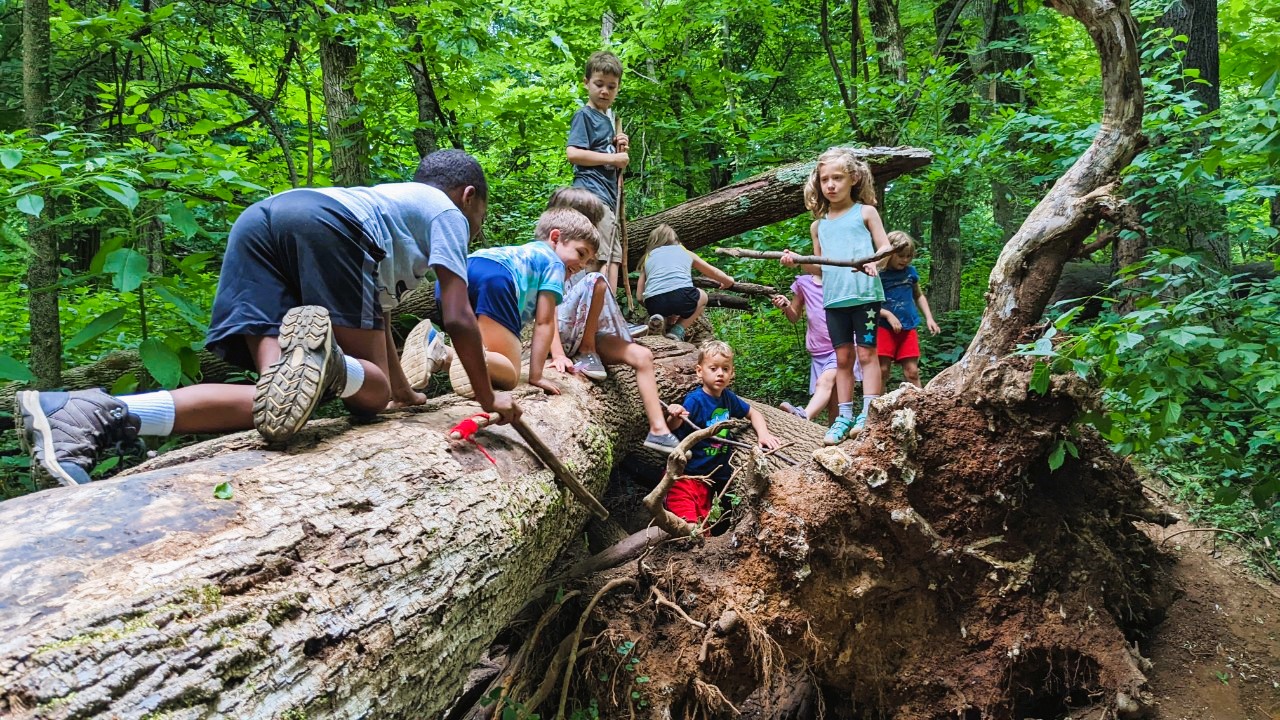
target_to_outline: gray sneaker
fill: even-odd
[[[608,376],[606,369],[602,361],[598,355],[594,353],[581,353],[574,357],[574,368],[588,377],[594,380],[605,380]]]
[[[628,324],[628,330],[632,338],[637,338],[644,337],[650,334],[650,329],[648,325],[636,324]]]
[[[281,324],[279,338],[281,358],[264,371],[257,382],[253,408],[254,426],[268,442],[282,442],[298,431],[322,402],[340,392],[345,383],[346,375],[344,356],[334,340],[328,310],[319,306],[302,306],[288,310]]]
[[[779,408],[796,416],[802,419],[809,420],[804,410],[800,409],[788,402],[780,402]]]
[[[675,450],[679,442],[678,438],[674,434],[668,433],[661,435],[649,432],[643,444],[645,447],[659,451],[668,454]]]
[[[91,482],[89,472],[99,460],[99,456],[111,448],[121,453],[142,447],[137,434],[141,426],[141,418],[130,413],[125,403],[100,389],[67,392],[49,392],[23,391],[16,393],[14,413],[20,444],[33,458],[32,471],[47,476],[63,485],[71,486]]]

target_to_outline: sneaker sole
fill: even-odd
[[[424,320],[416,325],[405,339],[403,352],[399,362],[413,390],[420,390],[426,387],[430,376],[435,371],[435,363],[430,355],[429,338],[433,327],[430,321]]]
[[[294,434],[305,424],[322,400],[327,364],[333,355],[334,342],[328,310],[317,306],[304,306],[288,310],[281,324],[279,338],[281,358],[264,372],[256,386],[253,408],[254,426],[268,442],[282,442]]]
[[[655,443],[652,443],[645,441],[642,446],[668,455],[675,451],[676,448]]]
[[[666,330],[665,323],[665,319],[660,316],[651,316],[647,323],[647,327],[652,334],[661,334]]]
[[[47,416],[40,406],[38,391],[21,391],[16,394],[14,419],[20,446],[33,460],[32,471],[65,486],[77,486],[81,484],[56,463],[49,463],[47,459],[55,457],[52,439],[52,430]],[[36,438],[39,449],[43,451],[44,459],[39,458],[34,452],[29,432]]]

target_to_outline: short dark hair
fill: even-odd
[[[593,74],[598,73],[615,76],[620,80],[622,76],[622,66],[620,61],[614,53],[607,51],[598,51],[591,55],[584,67],[584,79],[589,80]]]
[[[474,186],[480,199],[488,202],[488,187],[484,171],[477,160],[465,151],[454,149],[435,151],[421,159],[414,176],[414,181],[430,185],[446,192],[462,187]]]

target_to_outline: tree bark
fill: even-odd
[[[29,368],[41,387],[58,387],[61,383],[61,344],[58,283],[60,262],[57,238],[45,218],[52,217],[55,213],[52,198],[45,198],[43,217],[28,217],[28,244],[31,250],[27,275],[30,342]],[[49,0],[24,0],[22,33],[24,122],[34,135],[41,134],[43,125],[47,124],[51,51]]]
[[[331,181],[340,186],[358,186],[367,184],[369,176],[366,152],[367,141],[364,123],[356,111],[357,98],[354,93],[354,75],[358,62],[358,51],[352,39],[339,32],[324,30],[319,35],[319,53],[322,77],[322,86],[326,112],[326,120],[332,164]],[[326,25],[341,19],[340,15],[326,20]],[[341,14],[342,3],[334,3]]]
[[[446,430],[477,409],[455,398],[433,400],[428,409],[354,426],[338,421],[312,421],[287,451],[267,451],[254,433],[241,433],[167,454],[125,475],[87,486],[46,491],[0,503],[0,714],[20,718],[144,717],[171,712],[183,718],[210,713],[242,717],[438,717],[455,699],[468,667],[524,604],[562,547],[577,536],[588,514],[585,506],[564,494],[511,428],[491,428],[476,436],[496,465],[470,445],[445,441]],[[606,481],[617,449],[638,445],[647,429],[630,371],[613,367],[613,381],[602,384],[556,375],[564,395],[524,397],[525,418],[552,450],[598,495]],[[661,396],[673,402],[693,385],[691,346],[654,340]],[[231,483],[233,499],[216,500],[212,492],[221,481]]]
[[[850,123],[850,129],[854,136],[859,135],[859,127],[856,110],[856,93],[857,71],[856,66],[851,66],[850,70],[853,92],[846,83],[832,43],[829,27],[829,0],[821,0],[820,9],[820,23],[819,27],[820,37],[828,58],[841,99]],[[853,17],[854,27],[854,35],[856,39],[858,17]]]
[[[876,55],[881,78],[894,77],[901,84],[907,83],[907,71],[903,30],[901,26],[897,0],[869,0],[869,18],[876,41],[877,51]]]
[[[965,185],[964,178],[953,173],[942,177],[934,186],[929,247],[931,260],[928,289],[928,295],[934,312],[945,313],[959,309],[964,266],[964,257],[960,223],[966,205],[963,200]],[[953,79],[961,88],[967,88],[973,80],[973,71],[968,60],[968,56],[960,42],[956,40],[951,25],[961,0],[947,0],[934,10],[934,22],[940,56],[950,65],[957,67]],[[967,92],[957,99],[948,112],[948,132],[962,136],[971,135],[969,126],[971,112]]]
[[[1140,129],[1144,102],[1138,65],[1137,29],[1125,0],[1054,0],[1050,6],[1085,25],[1101,57],[1104,108],[1100,127],[1089,148],[1076,160],[1035,208],[1003,250],[991,274],[986,298],[988,303],[976,335],[960,362],[936,376],[929,387],[972,386],[985,368],[1015,349],[1026,329],[1038,321],[1058,281],[1062,268],[1096,227],[1113,184],[1146,141]]]

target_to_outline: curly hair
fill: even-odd
[[[842,147],[832,147],[820,155],[804,189],[805,204],[815,218],[822,218],[829,210],[830,202],[821,191],[820,171],[823,166],[829,164],[836,165],[848,173],[852,181],[851,195],[855,202],[876,206],[876,196],[873,177],[868,164],[856,156],[850,148]]]

